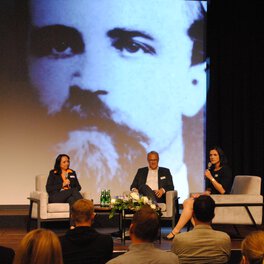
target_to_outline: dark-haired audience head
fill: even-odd
[[[152,242],[156,240],[158,232],[159,226],[159,221],[157,213],[150,207],[150,206],[146,205],[139,210],[134,214],[132,222],[130,228],[130,235],[133,242],[133,236],[138,240],[142,242]]]
[[[227,159],[225,155],[223,150],[218,146],[213,146],[215,147],[210,148],[209,152],[210,154],[210,151],[214,150],[217,151],[218,155],[219,155],[220,163],[220,167],[222,167],[222,166],[227,164]]]
[[[61,174],[62,159],[65,157],[69,165],[70,159],[70,157],[66,154],[59,154],[56,159],[55,162],[54,166],[54,170],[57,171],[58,174]]]
[[[205,195],[202,195],[197,198],[196,198],[194,202],[193,209],[194,218],[201,222],[208,223],[210,223],[214,217],[215,216],[214,212],[215,208],[215,203],[213,199],[209,196]]]
[[[49,230],[43,229],[35,229],[25,235],[20,244],[15,257],[14,264],[63,264],[61,244],[56,234]]]
[[[241,246],[242,256],[241,264],[264,264],[264,231],[255,231],[246,236],[245,238],[242,242]]]
[[[72,219],[76,225],[77,226],[84,225],[88,225],[89,227],[92,223],[93,218],[94,220],[94,206],[92,202],[92,201],[85,199],[79,199],[73,204],[71,214]]]

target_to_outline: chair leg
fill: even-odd
[[[238,237],[242,237],[240,232],[239,231],[239,230],[236,225],[233,225],[234,228],[238,236]]]
[[[37,222],[37,227],[38,229],[41,228],[41,221],[38,217]]]
[[[32,218],[32,213],[33,201],[30,201],[29,213],[27,223],[27,232],[31,231],[30,230]]]
[[[176,224],[176,218],[175,220],[176,216],[177,215],[173,215],[172,218],[172,230],[173,230]]]

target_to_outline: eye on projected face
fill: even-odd
[[[148,41],[153,41],[153,38],[149,35],[145,33],[138,31],[131,31],[124,29],[117,28],[112,30],[111,30],[106,34],[111,38],[112,46],[115,48],[120,51],[121,55],[124,56],[135,56],[137,52],[138,53],[141,54],[141,53],[146,54],[155,55],[156,51],[154,47],[149,44],[148,45]]]
[[[60,25],[55,25],[53,26],[48,26],[41,28],[34,29],[31,34],[31,51],[30,49],[32,55],[38,57],[42,57],[46,56],[50,59],[64,59],[69,58],[78,54],[83,54],[85,46],[81,34],[76,29]]]
[[[84,53],[85,45],[81,33],[76,29],[60,25],[56,25],[52,26],[48,26],[38,29],[33,30],[31,34],[31,53],[33,56],[40,57],[46,56],[51,59],[64,59],[69,58],[78,54]],[[147,40],[154,40],[151,36],[139,31],[128,31],[130,30],[115,28],[117,29],[110,30],[107,34],[110,39],[112,47],[120,51],[121,56],[134,56],[138,53],[141,53],[153,55],[157,53],[152,46],[147,43]]]

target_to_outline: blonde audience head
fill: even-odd
[[[43,229],[36,229],[26,234],[20,243],[20,244],[15,257],[14,264],[63,264],[62,252],[60,242],[58,238],[55,233],[49,230]]]
[[[72,207],[71,216],[76,226],[85,225],[91,225],[95,215],[94,212],[94,206],[92,201],[85,199],[79,199],[74,203]]]
[[[242,255],[241,264],[264,264],[264,231],[256,231],[251,233],[242,241],[241,249],[242,251]]]

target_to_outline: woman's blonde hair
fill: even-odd
[[[56,234],[50,230],[42,229],[36,229],[26,234],[20,243],[20,244],[15,257],[14,264],[63,264],[62,252],[60,242]]]
[[[244,257],[246,261],[246,263],[253,264],[264,264],[264,238],[264,231],[257,231],[250,233],[242,242],[241,246],[242,254]]]

